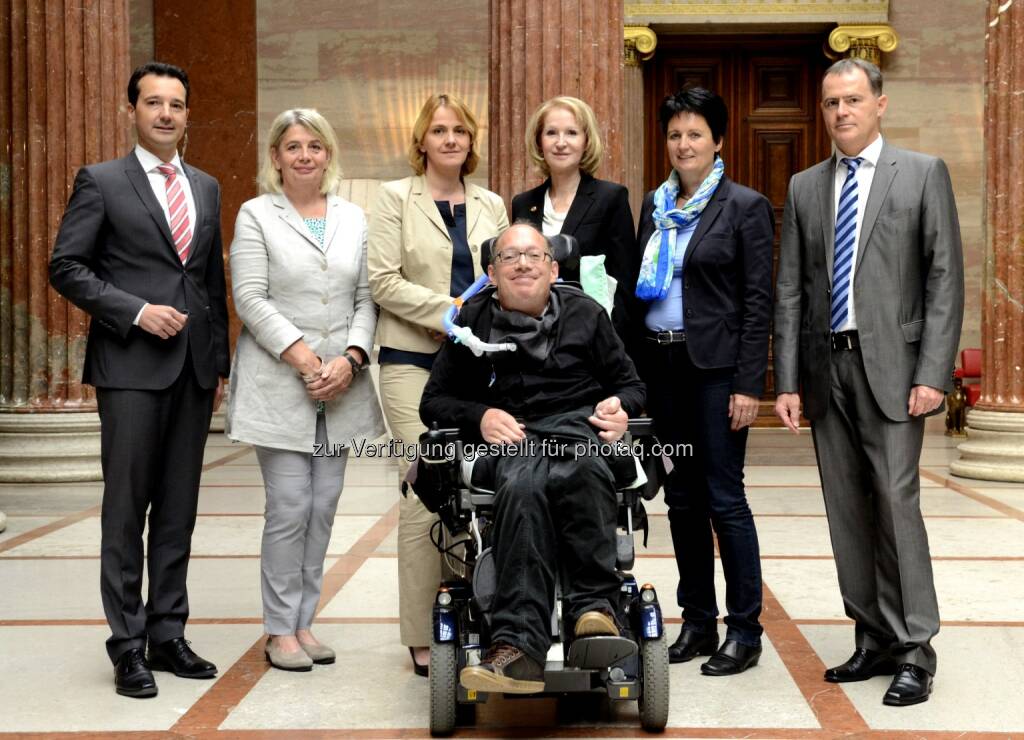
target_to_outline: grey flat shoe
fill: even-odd
[[[265,654],[268,661],[272,666],[281,670],[303,672],[312,670],[313,661],[308,654],[303,650],[295,652],[284,652],[277,648],[272,640],[268,640],[265,649]]]
[[[335,651],[331,648],[323,644],[313,645],[304,644],[300,642],[301,647],[307,656],[311,659],[314,664],[321,665],[333,664],[336,659]]]

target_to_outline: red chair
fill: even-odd
[[[973,407],[980,396],[981,388],[980,383],[982,375],[982,350],[978,348],[968,348],[961,351],[961,366],[954,369],[954,377],[959,377],[964,381],[963,386],[967,399],[967,405]],[[969,384],[969,380],[974,381]]]

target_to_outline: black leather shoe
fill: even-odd
[[[669,648],[669,663],[682,663],[687,662],[698,656],[705,655],[713,655],[718,647],[719,641],[717,633],[702,633],[684,628],[676,640]]]
[[[138,647],[127,651],[119,656],[115,664],[115,691],[121,695],[136,698],[146,698],[156,696],[158,691],[152,672],[147,665],[143,655],[143,651]]]
[[[413,666],[415,675],[423,677],[429,677],[429,664],[421,664],[416,661],[415,650],[413,647],[408,647]]]
[[[760,646],[754,647],[747,646],[732,640],[727,639],[718,650],[708,661],[701,665],[701,672],[705,675],[715,676],[734,675],[742,672],[758,663],[762,650]]]
[[[825,681],[837,683],[863,681],[875,676],[884,675],[894,675],[897,666],[888,653],[875,651],[864,648],[858,647],[850,658],[843,664],[827,669],[824,674]]]
[[[924,668],[910,664],[901,664],[883,698],[883,704],[891,706],[904,706],[917,704],[927,701],[932,690],[933,678]]]
[[[149,644],[148,662],[152,670],[172,672],[177,676],[187,678],[213,678],[217,672],[216,666],[210,662],[203,659],[190,649],[188,642],[182,637],[178,637],[157,645]]]

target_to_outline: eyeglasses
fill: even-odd
[[[539,263],[546,259],[551,259],[552,255],[544,250],[536,249],[521,250],[511,248],[502,250],[495,255],[495,261],[505,265],[509,265],[517,263],[524,256],[529,264],[534,264]]]

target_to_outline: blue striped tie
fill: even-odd
[[[836,333],[847,320],[850,281],[852,275],[858,205],[858,191],[856,177],[857,170],[864,159],[860,157],[855,158],[842,158],[840,161],[847,166],[847,175],[841,191],[836,219],[830,330]]]

